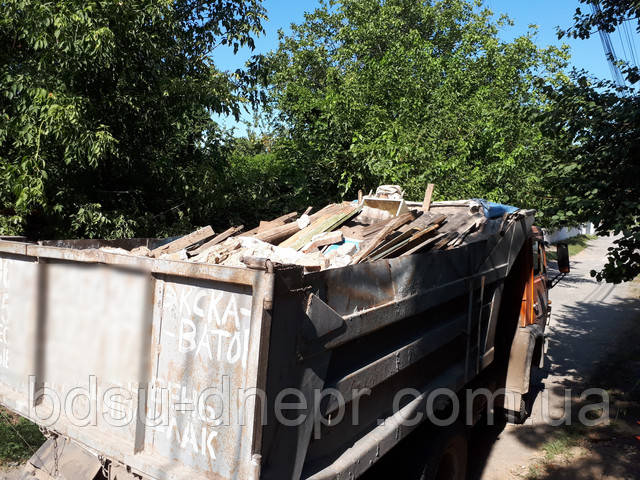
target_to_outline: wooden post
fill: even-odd
[[[426,212],[430,210],[432,196],[434,188],[434,184],[429,183],[427,187],[424,198],[422,206],[422,210]]]

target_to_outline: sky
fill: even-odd
[[[596,77],[611,79],[610,71],[599,36],[594,34],[589,40],[558,39],[556,33],[557,27],[565,28],[571,25],[574,13],[578,6],[585,7],[576,0],[484,0],[485,5],[498,15],[505,12],[514,22],[514,26],[506,28],[500,33],[501,39],[508,41],[527,32],[529,25],[534,24],[538,26],[537,40],[540,46],[568,44],[571,49],[571,66],[586,70]],[[256,40],[256,49],[252,52],[247,48],[241,49],[235,56],[230,48],[217,49],[214,55],[214,61],[219,69],[232,71],[243,66],[246,61],[254,54],[267,52],[276,48],[278,44],[278,30],[282,29],[287,32],[291,23],[302,23],[305,11],[312,11],[319,3],[315,0],[264,0],[263,5],[266,9],[269,20],[264,23],[265,33]],[[239,125],[231,118],[218,117],[217,120],[228,127],[236,127],[236,136],[246,133],[245,125]],[[624,50],[619,33],[615,32],[610,36],[615,50],[619,56],[624,56]],[[634,30],[633,32],[636,48],[640,48],[640,40]]]

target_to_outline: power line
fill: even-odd
[[[617,65],[617,59],[609,33],[599,28],[598,31],[605,53],[614,82],[621,87],[625,86],[625,80]],[[599,1],[595,0],[591,4],[594,15],[599,15],[601,11]]]
[[[617,30],[621,45],[623,50],[623,54],[625,58],[628,58],[628,55],[626,49],[624,40],[622,34],[622,29],[618,28]]]
[[[624,23],[623,26],[629,47],[630,52],[633,62],[633,66],[638,66],[635,44],[635,40],[633,36],[630,31],[629,23]]]

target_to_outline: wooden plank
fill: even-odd
[[[345,223],[356,215],[362,210],[360,206],[355,207],[351,206],[352,210],[347,212],[341,217],[332,225],[326,230],[327,232],[335,230],[342,226]]]
[[[446,215],[437,215],[430,218],[424,218],[430,215],[424,214],[412,222],[400,228],[401,234],[395,241],[387,242],[371,254],[372,260],[387,258],[392,255],[397,256],[402,253],[403,250],[411,248],[423,240],[428,235],[435,230],[439,228],[446,219]],[[407,239],[407,233],[411,236]]]
[[[306,245],[300,250],[304,253],[308,253],[312,252],[318,248],[323,246],[330,245],[341,242],[344,240],[342,231],[334,231],[332,232],[325,232],[318,238],[313,239]]]
[[[459,237],[446,248],[453,248],[458,246],[462,244],[468,235],[475,232],[486,222],[486,218],[481,218],[472,224],[458,236]]]
[[[451,242],[458,238],[459,234],[458,232],[449,232],[446,236],[445,238],[444,238],[434,245],[434,249],[445,249],[449,244]]]
[[[340,212],[327,214],[322,216],[306,227],[279,244],[280,247],[291,248],[299,250],[311,241],[312,237],[320,233],[334,230],[357,212],[358,208],[351,206],[341,207]]]
[[[232,227],[226,230],[212,239],[195,249],[188,252],[190,256],[195,256],[218,244],[222,242],[228,238],[243,230],[244,226],[241,225],[236,227]]]
[[[291,222],[268,230],[257,234],[254,236],[257,238],[268,243],[277,243],[290,237],[297,232],[301,230],[300,229],[296,222]],[[337,204],[330,204],[309,217],[311,222],[315,221],[322,216],[329,213],[334,213],[342,208],[342,206]]]
[[[446,215],[441,214],[425,213],[409,224],[408,227],[412,227],[421,230],[425,229],[434,224],[443,224],[447,219]]]
[[[244,233],[243,235],[248,236],[254,235],[285,224],[295,220],[297,216],[297,212],[293,212],[286,214],[269,221],[260,221],[259,226],[252,229]]]
[[[367,226],[362,229],[362,235],[365,237],[372,235],[380,231],[386,225],[395,217],[391,217],[391,218],[380,221]]]
[[[362,227],[363,226],[359,225],[354,227],[342,226],[340,229],[344,236],[350,238],[357,240],[364,240],[365,237],[362,234]]]
[[[411,230],[404,232],[389,242],[384,243],[384,244],[373,252],[369,257],[371,261],[386,258],[405,247],[411,239],[412,234],[416,232],[415,230]]]
[[[407,256],[416,253],[446,236],[448,234],[442,233],[437,235],[426,240],[407,251],[401,254],[400,256]]]
[[[430,210],[432,196],[434,188],[434,184],[428,184],[425,194],[422,206],[422,210],[426,212]]]
[[[385,253],[391,249],[397,247],[399,244],[404,243],[409,240],[412,235],[418,233],[418,230],[414,229],[407,229],[403,231],[398,230],[398,235],[397,235],[379,245],[369,256],[373,259],[378,259],[373,257],[384,258],[378,256],[382,253]],[[407,225],[402,226],[406,227]]]
[[[431,234],[441,226],[441,224],[434,224],[420,231],[414,235],[402,246],[393,252],[389,252],[389,254],[394,253],[398,256],[402,256],[405,251],[409,250],[431,238]]]
[[[163,254],[170,254],[186,248],[190,246],[213,237],[216,234],[210,226],[206,226],[189,234],[179,238],[167,244],[160,246],[152,251],[153,256],[157,257]]]
[[[269,221],[261,221],[258,228],[260,232],[261,231],[267,230],[271,228],[285,224],[295,220],[298,216],[297,212],[292,212],[281,216],[273,220]]]
[[[356,264],[362,261],[379,245],[384,241],[389,234],[398,228],[407,223],[414,220],[416,218],[416,214],[412,212],[409,212],[396,217],[392,220],[365,246],[354,256],[352,263]]]
[[[446,215],[441,215],[431,216],[427,214],[423,214],[412,222],[404,225],[398,229],[399,235],[381,245],[369,255],[372,260],[387,258],[393,254],[396,256],[406,249],[411,248],[424,239],[426,235],[439,228],[446,219]]]

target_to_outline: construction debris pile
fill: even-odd
[[[375,194],[364,197],[360,195],[358,201],[329,205],[314,213],[309,209],[300,216],[294,212],[269,221],[263,221],[256,228],[245,232],[243,226],[233,227],[217,235],[209,225],[152,250],[145,247],[119,252],[156,258],[229,266],[244,267],[246,258],[266,258],[275,263],[299,265],[309,272],[389,258],[399,257],[425,251],[452,248],[460,244],[468,234],[479,229],[482,223],[483,216],[475,217],[447,232],[440,228],[448,223],[448,216],[430,209],[431,185],[423,203],[407,202],[402,198],[402,191],[396,186],[381,186]]]

